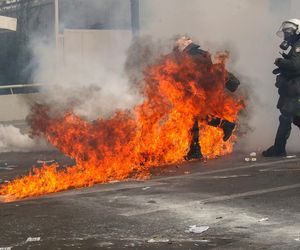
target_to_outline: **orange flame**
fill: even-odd
[[[149,67],[145,73],[143,93],[144,101],[141,105],[137,105],[133,110],[116,112],[110,119],[99,119],[91,123],[82,119],[70,111],[61,116],[51,114],[50,107],[37,104],[33,107],[32,113],[30,118],[33,134],[45,136],[47,140],[62,152],[76,160],[76,166],[62,168],[55,164],[33,169],[29,175],[14,180],[7,184],[0,186],[0,194],[5,196],[6,201],[12,200],[70,189],[84,187],[115,180],[120,180],[128,178],[148,178],[150,167],[173,163],[182,161],[183,157],[187,152],[191,138],[190,128],[193,126],[194,118],[198,117],[200,125],[200,136],[202,151],[205,157],[212,158],[232,152],[234,137],[224,143],[222,139],[223,133],[221,129],[208,126],[205,120],[208,114],[232,121],[237,121],[239,111],[244,108],[243,101],[236,99],[224,89],[227,76],[225,68],[226,56],[218,55],[218,62],[210,67],[203,65],[197,65],[191,58],[184,56],[179,60],[166,55],[156,64]]]

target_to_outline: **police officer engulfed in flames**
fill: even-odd
[[[174,50],[174,54],[184,54],[189,56],[199,64],[209,68],[213,64],[211,59],[211,55],[206,51],[202,50],[199,45],[195,44],[189,37],[183,36],[178,39],[175,44]],[[191,129],[192,139],[189,150],[185,158],[186,160],[197,159],[201,159],[203,156],[201,152],[201,147],[199,143],[199,129],[198,120],[196,116],[195,118],[194,124]],[[216,127],[220,127],[223,131],[224,135],[222,140],[226,141],[230,138],[235,127],[235,123],[233,123],[227,120],[219,118],[220,117],[209,116],[206,121],[208,125]],[[232,73],[228,72],[228,78],[225,86],[229,91],[234,92],[238,87],[240,83],[239,81]]]
[[[280,111],[279,124],[275,140],[274,145],[263,152],[263,156],[267,157],[286,156],[286,144],[291,132],[291,125],[293,123],[300,128],[300,20],[296,19],[290,19],[290,20],[283,22],[277,34],[279,36],[284,38],[284,40],[279,47],[283,50],[290,49],[289,54],[282,53],[282,58],[278,58],[274,61],[277,68],[272,72],[277,76],[275,85],[278,89],[279,97],[277,107]]]

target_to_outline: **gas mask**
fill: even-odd
[[[296,39],[296,34],[295,32],[296,30],[292,28],[288,28],[283,30],[284,38],[283,42],[280,44],[280,48],[283,50],[287,50],[295,41]]]
[[[293,23],[289,22],[284,22],[277,33],[278,36],[284,39],[282,43],[281,42],[280,47],[282,50],[286,50],[296,41],[297,37],[296,31],[298,28],[298,26]]]

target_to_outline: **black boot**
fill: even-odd
[[[221,123],[220,127],[223,129],[224,136],[223,137],[223,141],[227,141],[231,136],[235,127],[235,123],[230,122],[226,120],[223,120]]]
[[[190,148],[186,156],[184,156],[184,159],[187,160],[195,159],[199,159],[203,158],[203,156],[201,152],[201,147],[199,143],[199,130],[198,121],[195,117],[195,120],[192,128],[190,132],[191,132],[192,136],[192,140],[191,143]]]
[[[199,159],[203,158],[203,156],[201,152],[201,148],[199,144],[200,143],[193,143],[190,147],[190,149],[186,156],[183,158],[188,161],[188,160],[195,159]]]
[[[286,156],[287,154],[285,150],[279,150],[277,149],[273,146],[272,146],[266,150],[262,152],[262,155],[265,157],[279,157]]]
[[[276,157],[285,156],[287,155],[286,150],[286,144],[291,132],[292,116],[286,115],[281,114],[279,118],[279,126],[277,131],[274,145],[261,153],[265,157]]]

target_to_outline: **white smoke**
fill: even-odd
[[[0,124],[0,152],[23,152],[38,151],[49,150],[50,148],[44,140],[36,138],[34,139],[30,138],[28,135],[21,133],[20,129],[11,125],[4,125]]]
[[[187,1],[179,0],[140,0],[141,35],[152,37],[153,41],[169,41],[174,35],[183,34],[188,34],[205,49],[212,52],[226,50],[230,51],[231,56],[229,70],[238,75],[242,83],[241,88],[250,89],[248,110],[252,114],[247,122],[252,129],[239,143],[240,148],[255,150],[265,148],[273,143],[278,123],[279,113],[276,109],[277,91],[274,85],[275,78],[271,73],[274,67],[273,62],[278,55],[280,40],[274,35],[284,19],[289,18],[290,11],[273,11],[270,0],[191,0]],[[117,109],[129,108],[141,101],[139,96],[134,92],[127,77],[123,72],[127,49],[130,43],[128,36],[121,32],[107,39],[108,33],[98,34],[91,32],[89,38],[83,33],[64,30],[64,49],[58,58],[59,68],[54,67],[56,60],[54,43],[48,45],[39,36],[32,40],[32,47],[38,67],[35,76],[35,82],[46,83],[43,102],[62,108],[74,107],[76,113],[90,120],[111,115]],[[64,18],[64,23],[60,25],[65,28],[72,26],[72,22],[84,24],[90,24],[99,11],[85,11],[81,15],[77,13],[76,18],[69,16]],[[119,9],[109,8],[111,26],[118,26],[121,19],[128,20],[129,1],[119,1],[126,7]],[[109,1],[105,1],[94,1],[93,10],[105,10]],[[289,144],[290,148],[299,148],[299,140],[295,139],[300,135],[295,134],[290,137]],[[87,47],[83,46],[82,39],[91,39]],[[297,2],[292,0],[292,7],[296,9]],[[66,15],[74,15],[73,10]],[[85,8],[92,8],[86,3]],[[300,133],[295,128],[293,132]],[[149,60],[146,54],[145,61]]]
[[[220,50],[228,50],[231,54],[229,70],[238,75],[242,83],[241,87],[250,89],[248,109],[251,114],[250,119],[246,121],[252,129],[239,143],[239,148],[250,149],[263,149],[273,144],[278,123],[279,111],[275,108],[278,96],[277,91],[274,85],[275,77],[271,73],[275,66],[273,63],[276,57],[279,57],[279,45],[281,41],[275,34],[283,20],[291,18],[293,14],[297,14],[296,8],[300,5],[299,1],[283,1],[261,0],[191,0],[187,1],[175,0],[143,0],[141,10],[143,33],[152,35],[158,38],[170,37],[176,34],[188,34],[205,49],[212,52]],[[290,149],[296,149],[300,147],[299,132],[298,128],[294,127],[292,135],[288,143]],[[288,8],[288,2],[291,2],[292,13]]]
[[[101,117],[108,117],[118,109],[127,109],[132,107],[141,100],[132,90],[123,69],[126,58],[126,52],[131,42],[131,30],[90,30],[87,28],[95,22],[103,22],[104,24],[109,20],[109,26],[120,28],[122,20],[127,20],[130,16],[130,3],[128,0],[127,4],[115,5],[116,1],[86,1],[83,8],[78,8],[76,13],[61,5],[61,18],[60,27],[66,28],[61,30],[64,39],[60,41],[58,54],[56,54],[54,43],[48,43],[37,34],[31,41],[31,46],[37,66],[33,81],[44,84],[43,89],[44,91],[40,101],[54,107],[58,110],[68,109],[72,108],[75,113],[80,116],[89,120],[93,120]],[[99,19],[99,11],[107,18]],[[104,9],[106,8],[110,15],[105,14]],[[84,29],[78,29],[77,27],[86,28]],[[71,30],[69,27],[75,27]]]

